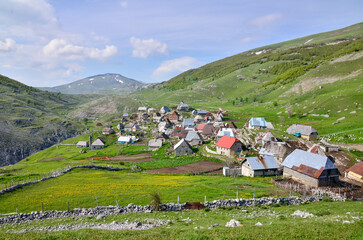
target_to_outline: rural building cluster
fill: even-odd
[[[339,178],[341,174],[335,164],[335,159],[328,154],[333,151],[340,151],[337,147],[328,146],[317,142],[318,132],[311,126],[296,124],[291,125],[286,132],[295,140],[273,136],[274,127],[271,122],[267,122],[264,117],[253,117],[246,121],[240,128],[226,117],[229,114],[221,109],[215,112],[191,108],[188,104],[182,102],[174,107],[163,106],[159,109],[142,106],[134,113],[124,113],[120,122],[119,121],[113,129],[110,124],[104,127],[102,134],[106,135],[117,134],[117,144],[137,144],[142,140],[149,145],[147,151],[154,151],[169,143],[175,157],[192,155],[199,151],[204,155],[222,160],[226,165],[223,169],[223,176],[246,176],[250,177],[263,176],[279,176],[315,187],[327,186],[339,183]],[[93,141],[91,136],[88,141],[79,141],[77,147],[88,147],[92,150],[102,149],[107,146],[101,137]],[[358,181],[362,181],[362,166],[357,164],[344,173],[346,177]],[[311,146],[307,149],[301,146]],[[96,126],[103,126],[100,122]]]

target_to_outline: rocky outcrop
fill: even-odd
[[[27,157],[37,152],[47,148],[68,138],[74,137],[80,134],[80,130],[71,122],[64,120],[56,122],[49,122],[43,126],[38,127],[28,128],[28,124],[33,122],[32,120],[20,121],[21,120],[7,121],[0,120],[0,166],[4,166],[14,164]]]

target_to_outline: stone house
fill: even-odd
[[[105,143],[100,139],[97,139],[91,144],[90,149],[92,150],[96,150],[103,149],[105,147]]]
[[[225,155],[229,157],[231,157],[233,153],[237,155],[241,153],[242,149],[242,144],[238,139],[233,137],[223,136],[223,137],[219,139],[219,140],[216,144],[216,149],[218,154]]]
[[[288,143],[284,142],[278,142],[268,141],[270,142],[266,142],[261,149],[260,148],[259,154],[265,156],[274,156],[275,158],[281,166],[282,163],[285,159],[292,151],[291,147]]]
[[[199,132],[197,131],[189,131],[185,139],[189,144],[193,146],[194,145],[199,145],[203,144],[203,139]]]
[[[189,155],[193,153],[193,150],[190,144],[184,139],[180,140],[174,147],[175,152],[175,156],[180,156]]]
[[[242,175],[245,176],[253,177],[260,176],[274,176],[278,175],[278,173],[279,165],[276,160],[273,156],[260,156],[258,157],[247,157],[242,163]]]
[[[317,132],[313,127],[299,124],[293,124],[287,129],[287,133],[292,134],[297,136],[301,136],[303,138],[308,140],[315,141],[317,140],[318,133]]]
[[[305,184],[311,185],[316,187],[330,185],[330,184],[339,182],[339,176],[340,174],[337,168],[329,157],[316,154],[305,151],[298,149],[296,149],[289,155],[285,159],[282,164],[283,168],[283,176],[294,180],[299,181]]]

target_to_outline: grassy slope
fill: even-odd
[[[260,207],[247,207],[248,213],[244,213],[239,209],[218,209],[207,212],[203,210],[197,211],[169,212],[171,213],[160,212],[146,213],[148,214],[134,213],[108,216],[104,219],[98,220],[94,217],[77,218],[73,220],[59,219],[42,220],[29,223],[2,226],[0,239],[81,239],[362,239],[363,232],[362,227],[362,220],[355,220],[351,217],[362,217],[362,202],[319,202],[297,206],[288,206],[276,207],[272,206]],[[19,230],[23,228],[42,228],[62,224],[91,222],[98,223],[125,222],[127,219],[130,223],[136,221],[145,223],[147,219],[171,221],[169,225],[143,231],[127,230],[119,231],[93,230],[87,229],[75,231],[47,232],[29,232],[17,234],[11,233],[6,233],[6,230]],[[296,210],[306,211],[316,216],[312,218],[303,218],[290,216]],[[224,225],[232,219],[236,219],[242,222],[244,227],[228,228]],[[261,222],[264,226],[255,226],[256,222]],[[214,224],[218,224],[216,228],[207,229]],[[191,219],[190,223],[184,222],[187,218]],[[352,222],[343,224],[343,220]],[[195,227],[203,227],[203,229],[195,229]]]
[[[275,50],[257,55],[248,52],[229,57],[183,73],[168,81],[144,90],[134,94],[143,104],[156,107],[164,105],[176,105],[181,99],[193,107],[216,110],[220,107],[229,111],[233,119],[244,120],[254,116],[262,116],[282,129],[286,129],[286,125],[294,123],[316,122],[311,124],[322,135],[336,133],[338,134],[328,136],[332,141],[350,143],[362,143],[361,131],[361,120],[363,116],[362,106],[363,100],[363,74],[362,70],[363,64],[363,39],[353,40],[351,39],[363,37],[363,22],[345,29],[324,33],[265,47],[263,49],[275,47]],[[347,41],[331,45],[324,44],[341,39],[347,39]],[[295,74],[304,66],[313,66],[297,75]],[[288,108],[292,109],[292,118],[285,112]],[[315,39],[304,46],[300,45],[310,39]],[[321,116],[311,116],[315,114],[322,115],[329,114],[329,118]],[[341,121],[337,121],[341,117],[346,117]],[[291,63],[296,63],[296,65],[287,66]],[[357,112],[351,114],[352,110]],[[323,89],[318,88],[323,85]]]

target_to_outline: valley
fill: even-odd
[[[266,237],[272,239],[320,238],[359,239],[362,235],[362,212],[363,186],[360,178],[363,137],[363,22],[346,28],[262,47],[228,57],[185,72],[159,84],[145,84],[118,74],[100,74],[59,87],[36,89],[1,75],[0,80],[0,221],[10,221],[31,215],[38,220],[26,219],[0,225],[0,238],[8,239],[29,238],[111,238],[148,239],[152,238],[205,239],[233,239]],[[224,227],[233,219],[241,223],[242,227]],[[197,210],[187,210],[188,203],[203,207]],[[309,215],[305,218],[294,215],[299,209]],[[101,213],[106,206],[113,209],[109,215]],[[141,226],[151,224],[150,229],[141,231]],[[298,130],[290,131],[295,124]]]

